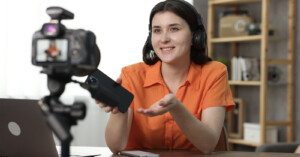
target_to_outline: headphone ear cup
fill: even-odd
[[[198,29],[194,32],[192,42],[193,45],[196,49],[201,50],[206,48],[206,44],[207,38],[206,32],[201,29]]]

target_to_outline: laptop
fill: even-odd
[[[46,123],[46,120],[36,100],[10,99],[0,99],[0,156],[11,157],[13,156],[18,157],[58,157],[58,155],[53,138],[52,133]]]

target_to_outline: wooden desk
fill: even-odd
[[[148,151],[150,152],[158,154],[160,154],[160,157],[297,157],[295,156],[299,157],[299,154],[287,153],[270,153],[252,152],[240,152],[236,151],[218,152],[207,155],[204,155],[198,152],[182,151]],[[123,157],[125,156],[119,155],[112,155],[109,157]],[[104,154],[103,155],[104,157]]]
[[[144,150],[146,151],[158,154],[160,154],[160,157],[299,157],[300,155],[300,154],[288,153],[271,153],[251,152],[241,152],[235,151],[219,152],[215,152],[208,155],[204,155],[199,152],[186,151],[182,151],[176,150],[177,151],[159,150]],[[76,154],[72,155],[77,155],[81,154],[85,152],[89,152],[92,154],[102,153],[100,157],[126,157],[122,155],[116,155],[112,154],[108,148],[109,147],[77,147],[72,146],[70,150]],[[78,152],[82,152],[78,154],[77,154]]]

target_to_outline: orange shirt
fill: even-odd
[[[49,47],[47,50],[49,53],[58,52],[58,49],[55,47]]]
[[[174,149],[197,150],[189,140],[187,139],[171,116],[169,112],[155,117],[150,117],[137,113],[135,109],[142,108],[149,108],[154,103],[161,99],[169,93],[168,89],[163,80],[161,73],[161,62],[159,61],[154,65],[150,66],[143,63],[139,63],[129,66],[123,68],[121,76],[122,78],[122,85],[135,95],[134,99],[130,107],[133,111],[133,119],[127,146],[126,149]],[[191,63],[186,81],[179,88],[176,94],[176,98],[181,101],[186,108],[197,118],[201,121],[201,115],[202,111],[209,107],[218,106],[226,106],[226,112],[234,108],[234,104],[228,82],[228,75],[226,66],[218,62],[213,61],[201,66]]]

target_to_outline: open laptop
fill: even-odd
[[[8,99],[0,99],[0,156],[11,157],[11,156],[20,157],[58,157],[58,153],[57,152],[52,134],[49,128],[46,123],[45,117],[44,117],[40,108],[37,103],[37,100]]]

